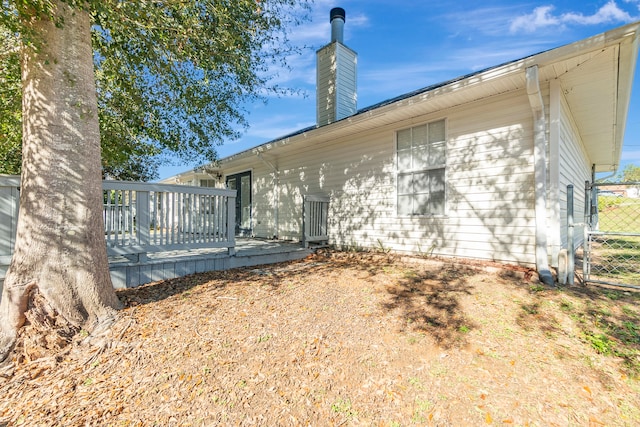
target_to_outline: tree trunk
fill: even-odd
[[[71,8],[63,2],[55,0],[53,18],[36,18],[29,24],[37,35],[36,48],[24,47],[22,57],[23,109],[23,160],[20,193],[20,204],[15,251],[5,280],[0,309],[0,361],[6,358],[15,343],[17,332],[24,323],[27,305],[44,300],[50,307],[46,311],[64,319],[71,327],[91,330],[100,322],[112,317],[120,303],[113,289],[108,268],[102,213],[102,193],[99,130],[89,15],[86,11]],[[34,299],[36,289],[43,298]]]

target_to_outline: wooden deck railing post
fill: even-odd
[[[227,209],[226,232],[227,240],[230,245],[228,249],[229,256],[234,256],[236,252],[235,247],[235,229],[236,217],[235,213],[236,201],[237,193],[227,198]]]

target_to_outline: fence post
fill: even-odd
[[[575,257],[574,226],[574,186],[571,184],[567,186],[567,245],[568,249],[567,264],[567,281],[570,286],[574,285],[575,271],[575,262],[574,255]]]
[[[589,267],[588,257],[590,256],[589,249],[589,236],[588,232],[592,227],[592,215],[593,211],[592,206],[592,190],[591,185],[589,181],[585,181],[585,218],[584,220],[585,224],[584,228],[583,245],[583,280],[585,283],[588,281],[590,272]]]

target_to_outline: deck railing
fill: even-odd
[[[153,252],[202,248],[227,248],[232,255],[235,247],[235,203],[236,191],[232,190],[176,185],[136,183],[113,181],[103,181],[105,235],[108,253],[112,255],[135,255]]]
[[[235,254],[235,190],[218,189],[190,186],[125,182],[117,181],[103,181],[103,187],[105,236],[108,254],[112,256],[122,255],[137,260],[147,253],[202,248],[227,248],[230,255]],[[10,260],[14,245],[18,211],[19,185],[19,177],[2,175],[0,179],[0,279],[2,279]]]

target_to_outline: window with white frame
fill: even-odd
[[[446,140],[445,124],[445,119],[397,131],[397,197],[398,215],[404,216],[415,215],[427,216],[436,215],[444,215],[445,197]]]

